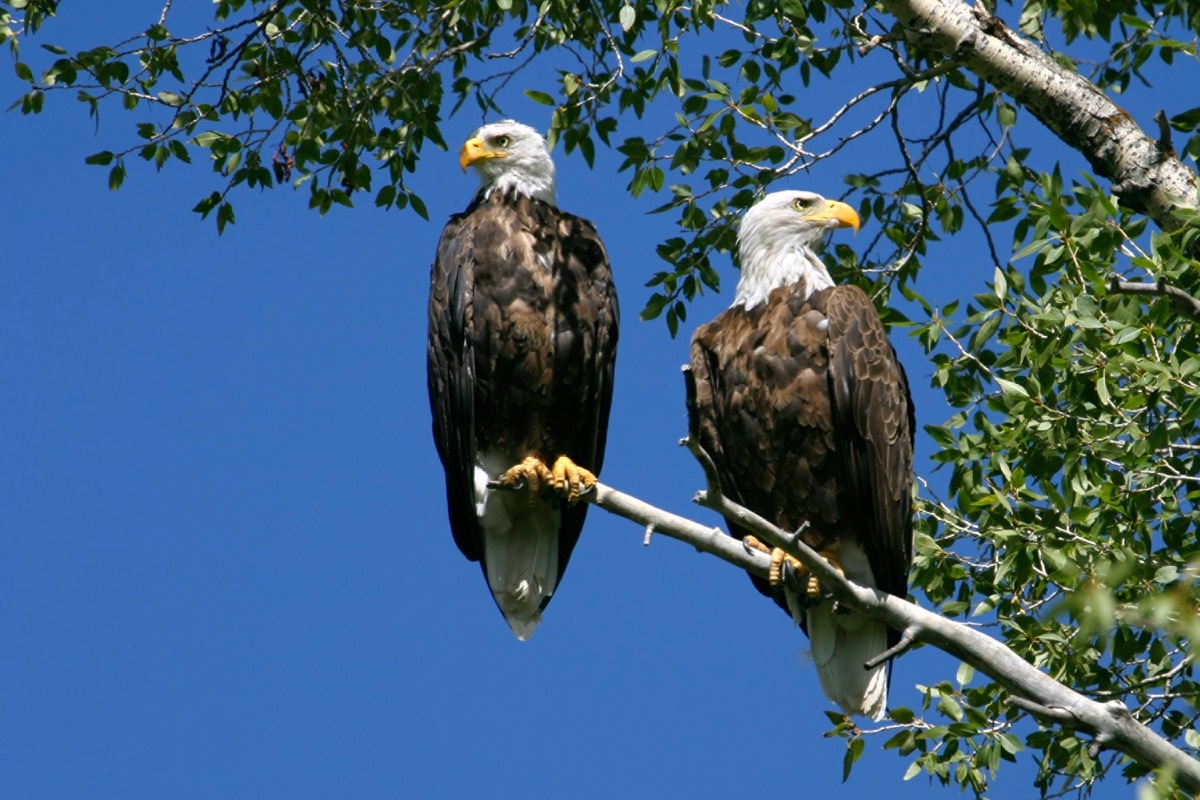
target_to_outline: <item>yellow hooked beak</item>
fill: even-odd
[[[816,215],[816,219],[827,220],[835,220],[839,223],[838,227],[851,227],[856,234],[860,226],[860,218],[856,211],[846,203],[834,200],[828,200],[824,210]]]
[[[482,139],[478,137],[472,137],[465,142],[460,150],[460,164],[464,172],[472,164],[484,159],[507,157],[507,152],[502,150],[489,150]]]

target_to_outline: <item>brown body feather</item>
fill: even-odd
[[[865,552],[877,588],[904,598],[912,555],[911,499],[914,417],[906,379],[877,312],[867,295],[855,286],[838,286],[808,295],[803,283],[773,289],[767,302],[748,309],[736,305],[696,331],[690,349],[694,399],[689,409],[691,429],[716,462],[726,494],[789,532],[809,523],[803,539],[816,549],[836,551],[851,540]],[[770,597],[774,594],[767,582],[754,578],[756,586]],[[745,533],[730,521],[731,533],[741,539]],[[889,630],[888,641],[894,644],[898,634]]]
[[[483,453],[507,454],[514,462],[530,454],[548,460],[564,453],[581,466],[598,473],[602,464],[612,394],[619,309],[606,252],[591,223],[539,200],[496,191],[479,194],[466,211],[451,218],[442,235],[432,269],[428,337],[428,384],[436,446],[445,469],[451,529],[458,547],[469,560],[480,561],[487,575],[487,554],[476,509],[475,469]],[[584,522],[587,503],[561,507],[558,552],[558,578],[563,574]]]

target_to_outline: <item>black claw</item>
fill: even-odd
[[[796,596],[799,604],[803,608],[811,608],[820,604],[829,594],[823,593],[822,597],[814,599],[807,594],[808,574],[799,572],[790,561],[785,560],[782,565],[781,572],[781,583]]]
[[[799,594],[804,595],[806,591],[806,587],[801,586],[795,569],[791,562],[785,559],[781,566],[781,581],[788,589]]]

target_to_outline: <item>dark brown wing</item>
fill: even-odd
[[[840,286],[829,291],[825,306],[829,322],[830,354],[829,382],[833,400],[834,428],[844,472],[844,505],[859,510],[853,526],[868,557],[879,589],[903,598],[907,593],[907,577],[912,558],[912,507],[914,411],[905,374],[871,299],[856,286]]]
[[[613,387],[618,318],[615,290],[605,250],[592,224],[539,201],[493,193],[450,220],[439,244],[431,279],[428,370],[435,443],[445,468],[451,524],[458,547],[471,561],[483,558],[480,530],[474,514],[473,472],[477,454],[493,450],[551,458],[565,453],[580,465],[598,473],[602,462]],[[563,508],[559,550],[560,578],[583,526],[587,504]]]
[[[475,264],[474,226],[470,218],[479,205],[476,201],[462,214],[452,216],[442,233],[431,270],[431,284],[428,317],[427,383],[432,414],[434,442],[445,470],[448,508],[452,533],[461,552],[472,562],[481,559],[481,535],[474,511],[473,469],[476,458],[474,352],[468,333],[472,325],[473,283]]]
[[[606,251],[591,222],[537,201],[527,200],[531,216],[538,220],[539,251],[546,252],[551,263],[555,264],[553,342],[553,400],[545,415],[548,421],[542,446],[548,458],[566,453],[577,464],[599,475],[604,459],[607,430],[611,407],[619,323],[619,313],[616,292]],[[560,580],[580,534],[590,503],[563,506],[559,542],[559,575]]]

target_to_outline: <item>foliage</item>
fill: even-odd
[[[927,428],[940,449],[937,460],[950,467],[949,502],[926,499],[914,582],[949,616],[980,618],[995,626],[1008,646],[1058,680],[1097,699],[1124,699],[1141,719],[1176,740],[1197,726],[1197,685],[1191,674],[1192,645],[1200,633],[1200,553],[1195,545],[1200,493],[1199,356],[1196,322],[1163,300],[1152,303],[1111,290],[1111,277],[1122,252],[1133,255],[1125,269],[1149,272],[1195,290],[1200,277],[1183,253],[1200,233],[1194,226],[1181,236],[1153,235],[1149,252],[1140,252],[1133,238],[1144,225],[1090,182],[1065,189],[1057,173],[1023,176],[1016,188],[1028,216],[1017,228],[1016,255],[1034,258],[1026,272],[1014,264],[996,270],[993,282],[968,305],[960,325],[944,321],[955,309],[931,309],[933,324],[923,327],[921,338],[934,359],[936,381],[959,410],[946,425]],[[1098,760],[1066,730],[1049,728],[1027,738],[1026,745],[1041,752],[1038,787],[1047,793],[1060,776],[1090,777],[1108,769],[1117,759]],[[1015,714],[998,708],[956,735],[975,737]],[[966,692],[969,708],[994,703],[998,695]],[[1129,764],[1123,774],[1139,777],[1145,771]]]
[[[496,114],[511,83],[554,110],[549,138],[592,163],[599,143],[621,153],[631,195],[656,194],[678,229],[660,245],[644,319],[662,316],[674,336],[696,294],[720,287],[712,256],[733,250],[737,218],[772,182],[838,156],[853,142],[868,136],[887,165],[846,175],[847,194],[880,233],[864,248],[837,247],[829,259],[838,279],[857,281],[889,305],[888,321],[907,326],[932,358],[935,382],[956,412],[946,424],[926,429],[949,476],[946,498],[922,490],[913,584],[941,613],[991,626],[1008,646],[1061,681],[1096,698],[1124,699],[1138,718],[1195,755],[1199,744],[1192,644],[1200,637],[1196,500],[1200,492],[1200,349],[1195,318],[1167,300],[1114,292],[1110,274],[1164,280],[1195,296],[1200,290],[1197,224],[1171,235],[1150,233],[1139,209],[1120,208],[1094,179],[1063,185],[1060,153],[1036,153],[1018,140],[1028,114],[958,63],[908,40],[881,6],[845,0],[725,3],[714,0],[599,0],[583,6],[561,0],[466,0],[444,5],[363,0],[217,0],[208,29],[174,30],[170,5],[135,37],[74,51],[52,44],[30,45],[52,27],[58,0],[12,0],[0,8],[0,39],[12,50],[14,75],[29,88],[12,104],[24,114],[39,113],[49,96],[72,91],[96,119],[114,107],[135,115],[137,143],[89,156],[116,189],[137,158],[162,167],[207,153],[215,187],[194,209],[223,227],[234,222],[233,189],[303,186],[319,214],[360,200],[426,215],[422,200],[407,183],[428,143],[443,148],[442,117],[467,103]],[[1043,796],[1061,794],[1118,771],[1132,780],[1146,768],[1084,743],[1070,729],[1034,726],[997,685],[961,669],[955,679],[923,687],[922,709],[894,708],[885,747],[910,760],[909,778],[922,772],[982,795],[1001,762],[1033,756]],[[1099,86],[1115,93],[1152,80],[1159,66],[1195,58],[1200,14],[1181,0],[1029,1],[1008,11],[1011,25]],[[971,226],[987,247],[968,267],[993,280],[969,301],[936,306],[917,282],[928,254]],[[1200,158],[1200,106],[1171,115],[1181,157]],[[820,113],[798,100],[817,81],[847,85],[843,105]],[[864,752],[865,732],[838,718],[832,732],[847,739],[846,773]],[[1170,776],[1159,776],[1161,796],[1171,796]]]

